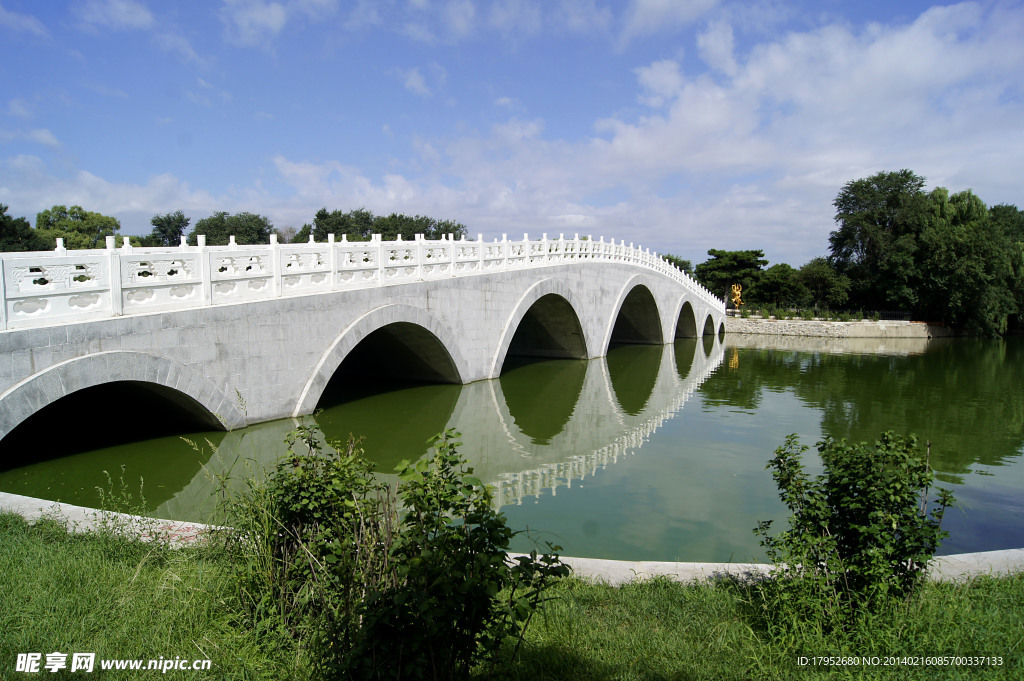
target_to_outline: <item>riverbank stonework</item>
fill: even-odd
[[[793,336],[837,338],[896,338],[927,339],[956,335],[946,327],[920,322],[896,321],[831,321],[794,319],[786,320],[754,318],[725,317],[726,334]]]
[[[143,541],[156,540],[166,541],[175,547],[187,546],[202,540],[215,527],[198,523],[155,519],[82,507],[13,494],[0,492],[0,512],[16,512],[31,523],[43,518],[51,518],[64,524],[70,532],[87,532],[105,528],[112,528]],[[630,561],[569,557],[561,557],[571,567],[577,576],[614,585],[620,585],[640,580],[661,577],[682,581],[713,579],[728,575],[747,578],[770,573],[772,565],[751,563],[717,563]],[[1010,575],[1024,570],[1024,548],[941,556],[937,556],[929,568],[929,578],[938,581],[963,581],[979,575]],[[513,558],[520,554],[509,554]]]

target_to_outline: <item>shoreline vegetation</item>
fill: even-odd
[[[927,581],[919,578],[940,537],[941,509],[953,501],[931,485],[931,472],[914,439],[885,434],[873,445],[826,444],[826,473],[810,479],[798,464],[803,447],[792,436],[770,462],[782,496],[793,512],[789,529],[772,538],[767,522],[756,528],[775,552],[776,566],[769,578],[726,576],[688,583],[659,577],[616,585],[567,576],[556,555],[510,559],[503,515],[487,510],[487,492],[462,464],[447,433],[432,462],[406,466],[398,496],[377,507],[375,482],[346,502],[340,487],[356,489],[364,471],[354,444],[321,443],[312,431],[299,429],[271,482],[236,498],[221,519],[252,520],[244,532],[214,533],[210,541],[177,544],[165,535],[139,541],[140,529],[113,514],[86,533],[68,533],[66,524],[45,517],[32,524],[16,513],[0,512],[0,674],[4,678],[34,678],[15,670],[19,654],[94,653],[97,660],[211,660],[209,672],[173,669],[161,676],[184,679],[459,678],[482,679],[815,679],[819,678],[1018,679],[1024,671],[1024,572],[956,581]],[[463,647],[465,662],[424,671],[425,664],[367,664],[365,654],[387,651],[387,661],[408,653],[408,644],[445,631],[445,617],[460,621],[466,607],[450,602],[474,583],[487,590],[472,601],[491,603],[483,621],[499,625],[496,635]],[[106,495],[109,510],[132,513],[141,505],[122,483]],[[431,606],[429,621],[403,607],[421,601]],[[885,517],[861,512],[849,500],[860,499]],[[130,671],[104,670],[103,678],[135,678]],[[87,678],[63,668],[47,678]],[[336,568],[366,551],[375,558]],[[428,661],[447,645],[433,641]],[[936,494],[936,508],[918,511]],[[322,522],[334,512],[340,522]]]

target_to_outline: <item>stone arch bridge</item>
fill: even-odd
[[[513,356],[591,358],[603,356],[612,343],[670,344],[676,338],[724,333],[725,303],[655,254],[629,245],[593,239],[485,240],[335,241],[332,234],[327,243],[249,246],[191,247],[149,249],[115,248],[111,238],[103,250],[45,252],[3,254],[0,275],[0,438],[7,436],[30,417],[63,398],[97,386],[120,383],[144,390],[211,426],[232,429],[257,422],[311,413],[335,376],[343,372],[464,384],[498,376],[506,359]]]

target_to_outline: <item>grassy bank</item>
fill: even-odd
[[[749,586],[727,583],[699,586],[657,581],[615,588],[572,579],[562,582],[533,622],[517,658],[502,660],[492,679],[808,679],[821,678],[1018,679],[1024,677],[1024,573],[1010,578],[975,580],[967,584],[929,584],[909,602],[896,601],[887,610],[844,631],[825,632],[811,623],[780,625],[778,618],[765,618],[756,593]],[[255,629],[241,618],[223,555],[203,548],[176,549],[121,539],[111,534],[69,535],[52,521],[30,526],[17,515],[0,515],[0,679],[40,678],[40,674],[16,674],[17,653],[52,653],[95,652],[98,659],[211,659],[210,671],[169,671],[161,678],[301,679],[307,676],[301,653],[281,631]],[[885,657],[1001,656],[1002,666],[967,665],[823,668],[797,665],[799,657]],[[156,671],[42,672],[43,678],[146,678]]]

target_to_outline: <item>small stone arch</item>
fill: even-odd
[[[696,314],[690,301],[683,299],[676,317],[675,338],[697,338]]]
[[[247,420],[235,397],[227,395],[205,376],[191,368],[176,361],[139,352],[123,351],[109,351],[73,358],[54,365],[18,383],[0,395],[0,438],[4,437],[28,417],[62,398],[84,389],[108,383],[123,382],[147,383],[165,387],[182,396],[187,407],[210,422],[227,430],[246,426]]]
[[[637,310],[626,307],[627,299],[636,299],[638,295],[642,305],[652,305],[654,316],[652,320],[634,316],[627,321],[638,328],[634,329],[642,336],[647,336],[642,342],[654,344],[660,344],[664,342],[660,310],[654,293],[655,287],[642,275],[633,275],[621,289],[607,324],[602,346],[606,354],[613,337],[616,327],[620,322],[620,317],[625,307],[629,315]]]
[[[714,321],[711,314],[708,314],[704,321],[702,336],[714,336],[716,332]]]
[[[376,308],[361,316],[342,331],[322,356],[300,394],[292,414],[293,417],[312,413],[331,379],[343,361],[362,340],[375,331],[394,324],[418,326],[436,338],[450,364],[445,370],[450,370],[453,382],[462,382],[461,377],[469,374],[469,368],[459,348],[455,335],[435,317],[421,308],[400,304],[390,304]]]
[[[557,279],[547,278],[535,283],[524,293],[516,303],[512,313],[505,322],[491,365],[489,377],[494,378],[499,376],[514,337],[525,317],[538,301],[549,296],[555,296],[562,299],[573,313],[575,326],[569,333],[575,335],[575,339],[570,339],[568,344],[573,346],[564,355],[580,358],[589,358],[588,348],[593,346],[580,320],[579,307],[574,289],[565,282]]]

